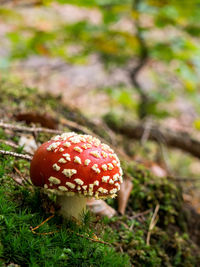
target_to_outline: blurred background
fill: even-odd
[[[142,162],[160,177],[168,175],[179,182],[183,188],[183,198],[188,202],[200,213],[200,151],[194,152],[192,142],[187,145],[185,150],[184,143],[193,140],[200,141],[200,79],[200,1],[176,0],[70,0],[43,0],[0,0],[0,80],[21,81],[25,86],[38,88],[41,92],[48,92],[61,98],[67,104],[78,109],[93,122],[98,123],[108,113],[114,114],[122,121],[128,119],[144,127],[144,132],[131,146],[128,141],[123,144],[125,152],[135,160]],[[150,130],[152,126],[164,131],[161,137],[150,138]],[[177,134],[177,143],[168,143],[169,133]],[[157,139],[156,144],[148,139]]]

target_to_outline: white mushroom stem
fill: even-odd
[[[57,196],[57,202],[60,207],[60,214],[65,218],[74,218],[78,220],[80,220],[82,216],[86,209],[86,201],[87,199],[83,196],[76,195],[72,196],[62,195],[61,196]]]

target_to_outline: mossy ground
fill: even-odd
[[[23,160],[17,160],[12,157],[6,157],[0,156],[1,165],[0,174],[0,242],[0,257],[2,266],[11,262],[17,263],[22,266],[130,266],[128,255],[124,254],[116,253],[114,246],[110,246],[106,244],[102,244],[91,241],[83,236],[93,238],[93,235],[99,233],[97,238],[107,239],[108,242],[112,242],[114,239],[112,235],[110,236],[103,231],[101,235],[99,229],[103,227],[101,223],[94,223],[94,218],[89,214],[84,214],[83,225],[77,225],[76,222],[70,221],[65,222],[57,215],[36,231],[39,233],[46,233],[53,232],[53,234],[42,235],[38,235],[31,232],[30,228],[38,225],[51,215],[45,205],[46,200],[50,206],[51,201],[46,198],[39,190],[33,188],[28,185],[24,186],[18,186],[12,178],[14,175],[14,167],[16,167],[23,173],[27,173],[30,164]],[[2,144],[1,148],[8,150],[11,148]],[[1,132],[1,138],[7,137]],[[79,237],[77,233],[84,235]]]
[[[111,219],[105,218],[100,220],[89,213],[85,214],[83,225],[78,225],[72,221],[64,221],[57,215],[36,230],[39,234],[53,232],[52,234],[40,235],[32,233],[29,227],[38,225],[50,215],[50,206],[54,204],[40,192],[29,185],[21,186],[16,184],[12,178],[16,173],[14,167],[17,167],[27,178],[29,174],[29,162],[9,156],[0,155],[0,259],[1,265],[5,266],[12,262],[21,266],[124,266],[200,266],[199,247],[191,241],[187,228],[187,223],[183,209],[183,201],[181,195],[181,189],[171,181],[164,178],[160,179],[156,178],[142,166],[131,163],[123,162],[123,168],[132,178],[134,184],[126,216],[117,216]],[[21,83],[5,80],[0,83],[0,112],[6,121],[14,122],[16,112],[32,111],[45,112],[57,119],[62,118],[75,119],[84,124],[84,116],[70,109],[61,103],[59,98],[38,94],[37,90],[23,87]],[[145,242],[154,210],[157,204],[160,205],[158,222],[151,232],[150,246]],[[17,142],[21,134],[0,130],[0,139],[12,140]],[[36,135],[37,142],[42,142],[48,139],[51,135],[43,134]],[[95,236],[104,241],[110,243],[110,245],[98,243],[87,239],[86,237],[96,238]],[[0,148],[6,150],[13,150],[8,145],[0,144]],[[150,211],[142,216],[134,216],[146,210]],[[109,200],[110,205],[116,206],[116,200]],[[19,148],[17,152],[23,152],[23,148]]]

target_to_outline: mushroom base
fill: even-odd
[[[81,218],[86,209],[86,198],[82,196],[78,195],[70,196],[64,195],[60,195],[58,196],[57,197],[57,202],[60,207],[60,209],[59,213],[65,218],[74,218],[78,220],[81,220]]]

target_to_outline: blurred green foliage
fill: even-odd
[[[200,54],[199,40],[200,32],[200,1],[154,0],[126,0],[122,1],[116,0],[76,0],[49,0],[41,2],[45,10],[50,10],[56,5],[69,4],[81,8],[85,11],[94,12],[93,16],[98,17],[95,21],[91,20],[89,15],[79,19],[75,19],[70,22],[62,19],[58,16],[52,19],[46,18],[40,18],[39,22],[34,25],[30,25],[25,18],[25,12],[21,12],[20,9],[10,9],[5,6],[0,8],[0,16],[9,24],[13,26],[7,33],[7,37],[10,43],[10,52],[1,60],[0,68],[7,68],[14,61],[26,58],[32,55],[38,55],[51,58],[58,57],[67,62],[73,64],[87,64],[90,56],[96,54],[103,63],[107,70],[114,70],[117,66],[131,72],[132,64],[142,60],[143,53],[145,48],[147,56],[147,60],[145,64],[152,81],[152,85],[147,87],[149,88],[146,93],[152,100],[144,108],[147,114],[158,118],[162,118],[169,115],[171,111],[161,106],[172,101],[182,94],[193,101],[197,111],[200,111],[199,106],[200,98],[196,96],[199,90]],[[127,94],[126,86],[120,86],[121,96],[118,95],[119,104],[125,108],[137,112],[139,109],[135,103],[134,94]],[[72,51],[71,47],[77,48]]]

